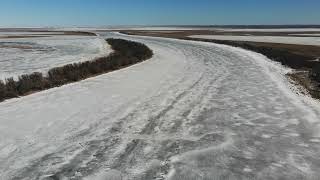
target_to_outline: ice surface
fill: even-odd
[[[241,179],[314,179],[320,176],[319,172],[320,164],[319,123],[320,111],[318,103],[295,93],[289,88],[289,84],[284,75],[288,70],[272,62],[262,55],[237,48],[209,43],[146,37],[138,37],[107,33],[101,35],[107,37],[119,37],[144,43],[154,50],[155,55],[151,60],[111,73],[17,99],[12,99],[0,104],[0,179],[96,179],[135,180],[166,179],[170,180]]]
[[[53,36],[51,37],[19,39],[0,39],[0,78],[2,79],[7,78],[12,76],[15,77],[22,74],[26,74],[34,72],[45,72],[51,68],[75,62],[91,60],[97,57],[106,55],[110,53],[111,49],[104,39],[100,37],[69,36]]]
[[[242,41],[261,42],[279,43],[290,44],[309,45],[313,45],[320,46],[320,37],[295,37],[275,36],[237,36],[219,35],[193,35],[189,37],[196,38],[207,39],[226,40]]]

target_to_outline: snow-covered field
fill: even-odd
[[[206,39],[225,40],[243,41],[260,42],[280,43],[289,44],[309,45],[313,45],[320,46],[320,37],[294,37],[274,36],[238,36],[220,35],[193,35],[188,37]]]
[[[39,35],[53,34],[60,35],[65,33],[63,32],[16,32],[12,31],[10,32],[0,31],[0,38],[4,36],[11,36],[15,35],[13,36],[17,35],[22,36],[26,35],[25,36],[31,35],[35,36],[33,35],[37,35],[41,36]]]
[[[229,28],[223,29],[224,28],[220,29],[218,29],[224,31],[241,32],[318,32],[316,31],[320,32],[320,28],[283,28],[275,29],[277,28],[272,29],[268,28],[270,29],[254,29],[250,28],[246,29],[237,28],[233,29],[227,29]]]
[[[152,27],[145,26],[147,27],[132,27],[128,26],[130,27],[112,27],[106,28],[104,29],[115,30],[151,30],[156,31],[169,30],[212,30],[217,31],[215,30],[221,31],[240,32],[320,32],[320,28],[283,28],[275,29],[277,28],[262,29],[258,29],[246,28],[248,29],[242,28],[229,28],[209,27],[200,27],[202,26],[194,27],[165,27],[167,26],[162,27],[156,26],[154,27],[150,26]]]
[[[128,36],[108,33],[101,36],[109,37],[114,36],[137,41],[144,43],[154,50],[155,55],[151,60],[111,73],[17,99],[12,99],[0,104],[0,179],[40,179],[131,180],[167,179],[172,180],[239,179],[317,179],[320,175],[320,129],[319,125],[320,109],[317,103],[307,98],[298,95],[289,89],[289,85],[283,73],[288,70],[258,54],[237,48],[207,43],[158,38]]]
[[[11,39],[0,39],[0,79],[11,77],[17,77],[18,75],[35,72],[45,72],[51,68],[75,62],[91,60],[97,57],[106,55],[110,53],[111,49],[102,37],[80,36],[51,36],[51,37]]]
[[[320,36],[320,33],[316,33],[312,34],[290,34],[288,35],[301,36]]]
[[[110,28],[113,30],[140,30],[157,31],[169,31],[186,30],[198,30],[202,29],[203,30],[212,29],[212,28],[208,28],[194,27],[123,27],[119,28],[115,27],[116,28]],[[214,29],[215,29],[214,27],[213,30]]]
[[[53,30],[60,31],[111,31],[132,30],[137,30],[156,31],[172,31],[191,30],[201,30],[217,29],[215,28],[211,28],[193,27],[170,27],[163,26],[165,27],[153,26],[111,26],[107,27],[102,27],[98,28],[94,27],[95,28],[86,27],[88,28],[82,27],[78,27],[60,28],[56,28]]]

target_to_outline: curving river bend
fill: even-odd
[[[258,54],[241,49],[220,45],[206,43],[146,37],[138,37],[107,33],[100,33],[101,37],[118,37],[141,42],[153,49],[155,54],[152,59],[131,67],[80,82],[42,92],[0,104],[0,179],[111,179],[135,180],[166,179],[170,180],[257,179],[316,179],[320,177],[320,108],[316,103],[293,92],[283,74],[285,69]]]

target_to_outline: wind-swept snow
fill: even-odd
[[[320,168],[319,107],[293,93],[290,89],[282,73],[284,69],[258,54],[232,47],[207,43],[144,37],[135,37],[111,34],[100,34],[104,36],[114,36],[142,42],[154,50],[155,55],[152,59],[128,68],[72,84],[17,99],[13,99],[0,104],[0,179],[103,179],[107,178],[130,180],[166,179],[170,180],[223,179],[314,179],[320,176],[318,169]]]
[[[99,37],[68,36],[55,36],[51,37],[34,38],[20,39],[0,39],[0,79],[11,77],[11,76],[16,77],[22,74],[26,74],[34,72],[45,72],[51,68],[75,62],[91,60],[96,57],[107,55],[111,52],[111,49],[103,39]]]
[[[195,38],[206,39],[225,40],[243,41],[258,42],[262,42],[277,43],[292,44],[309,45],[313,45],[320,46],[320,37],[298,37],[272,36],[237,36],[219,35],[193,35],[188,37]]]

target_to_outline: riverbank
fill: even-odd
[[[203,33],[205,32],[195,31],[174,32],[146,31],[121,31],[121,33],[132,35],[153,36],[179,39],[196,41],[209,42],[228,45],[245,49],[260,53],[264,55],[270,59],[278,62],[285,66],[292,68],[294,71],[287,76],[306,89],[310,95],[314,98],[320,99],[320,81],[315,77],[320,75],[318,68],[320,65],[319,59],[320,57],[320,46],[305,45],[287,44],[276,43],[256,42],[223,40],[205,39],[188,37],[197,34]],[[266,32],[255,32],[258,34],[265,34]],[[276,34],[283,35],[284,33],[276,32]],[[236,33],[244,33],[242,32],[233,32]],[[211,32],[206,31],[207,34]],[[273,32],[268,32],[269,34]]]
[[[53,68],[48,71],[48,75],[46,76],[39,72],[36,72],[19,76],[18,81],[13,78],[7,78],[4,82],[0,80],[0,101],[8,99],[27,95],[44,90],[82,80],[102,74],[130,66],[137,63],[148,59],[153,56],[153,51],[143,44],[131,41],[124,40],[120,39],[107,39],[107,41],[114,51],[114,52],[107,56],[98,58],[92,61],[88,61],[75,63]]]

